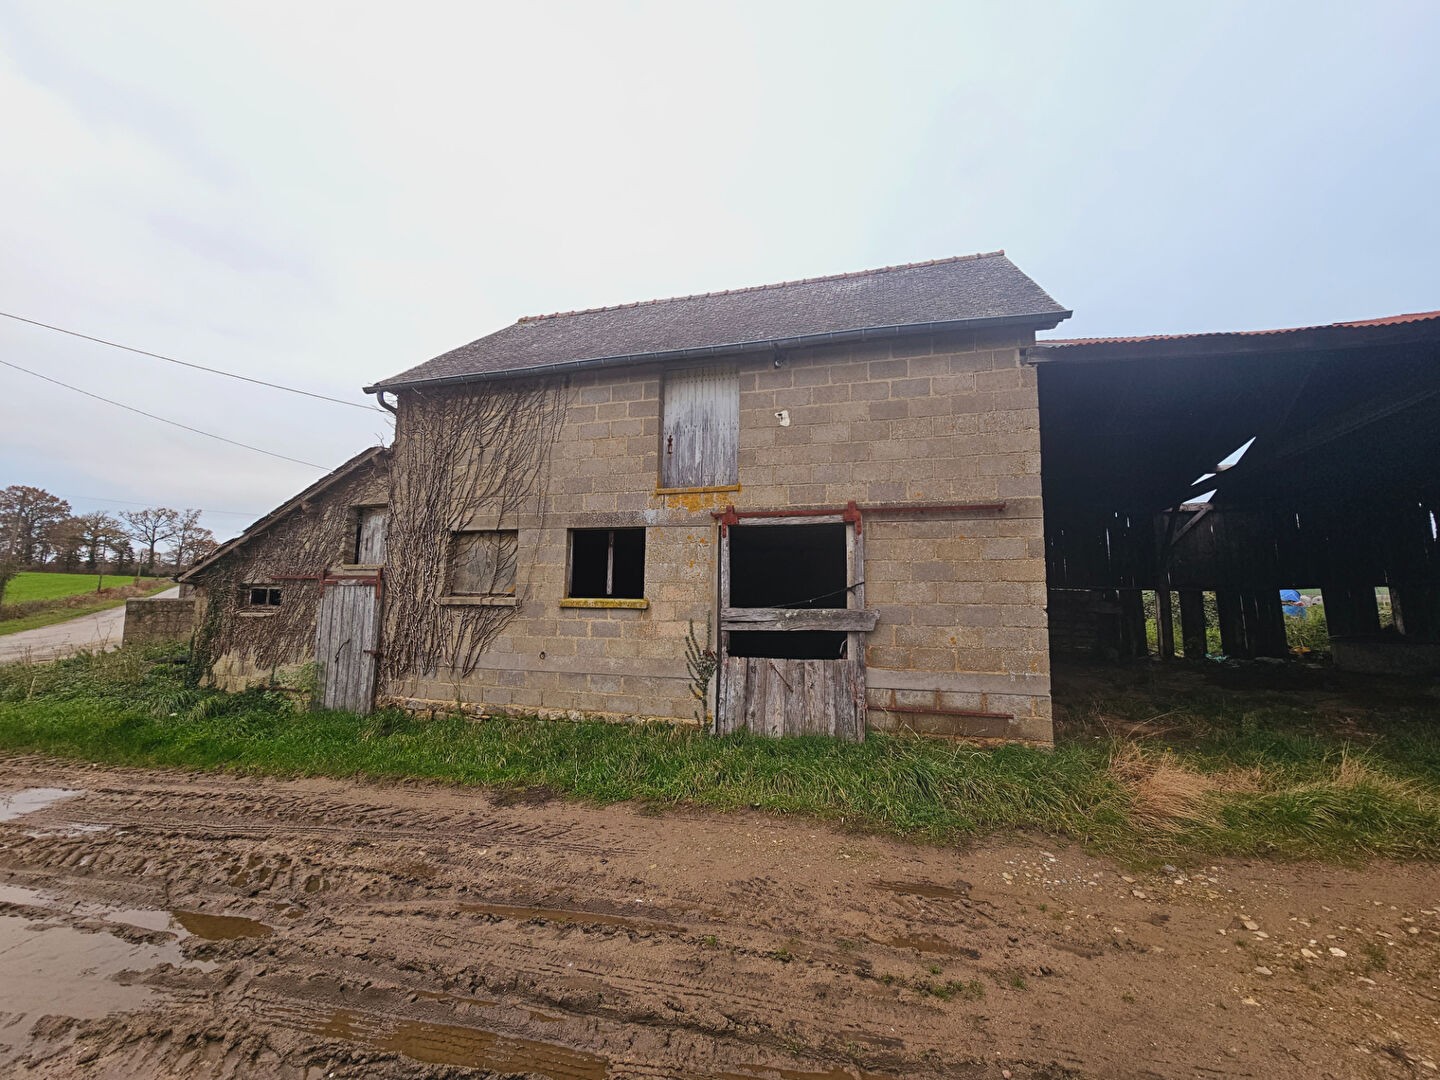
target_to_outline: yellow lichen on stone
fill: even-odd
[[[713,490],[702,490],[682,492],[663,493],[666,510],[683,510],[691,512],[699,512],[720,509],[733,501],[739,487]]]

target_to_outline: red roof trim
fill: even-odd
[[[1185,334],[1059,339],[1047,339],[1036,341],[1039,347],[1063,347],[1093,345],[1197,340],[1215,338],[1279,335],[1319,330],[1376,327],[1407,324],[1440,319],[1440,310],[1426,312],[1402,314],[1371,319],[1296,327],[1263,330],[1217,331]]]

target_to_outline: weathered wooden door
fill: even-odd
[[[734,485],[738,478],[738,456],[739,404],[738,375],[733,368],[706,367],[679,372],[666,377],[662,412],[661,487],[667,489]]]
[[[733,509],[721,524],[720,621],[720,663],[715,728],[717,735],[742,730],[773,736],[823,734],[853,741],[864,740],[866,728],[865,634],[874,628],[878,615],[864,608],[863,548],[858,510],[832,514],[801,514],[768,518],[766,525],[741,525]],[[823,524],[839,530],[843,546],[843,585],[819,597],[795,598],[810,603],[823,602],[831,606],[732,607],[732,592],[744,603],[755,591],[732,587],[732,534],[739,529],[766,529],[801,524]],[[844,643],[844,655],[826,659],[795,658],[783,639],[795,634],[822,635]],[[783,580],[790,568],[800,577],[799,567],[767,566],[767,575]],[[765,639],[781,647],[755,649],[754,642]],[[744,649],[733,644],[744,638],[750,642]],[[804,560],[803,550],[790,557]]]
[[[759,657],[727,657],[721,687],[722,700],[717,715],[725,717],[724,724],[717,722],[717,731],[745,730],[770,736],[816,734],[827,735],[858,742],[864,739],[866,720],[864,660],[802,660]]]
[[[376,677],[376,663],[379,633],[379,578],[366,577],[328,579],[324,582],[318,616],[316,652],[321,707],[367,714],[373,708]]]

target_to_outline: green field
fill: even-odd
[[[40,600],[60,599],[71,596],[96,592],[100,576],[93,573],[22,572],[16,575],[6,587],[0,601],[6,604],[16,604]],[[133,584],[134,578],[129,575],[104,575],[102,588],[112,588]],[[151,578],[141,578],[141,584],[158,583],[161,579]]]

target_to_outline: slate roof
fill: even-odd
[[[439,380],[450,381],[630,360],[675,358],[815,343],[832,338],[898,334],[966,323],[1023,323],[1046,329],[1071,315],[999,251],[746,288],[523,318],[514,324],[365,389],[372,392]]]

